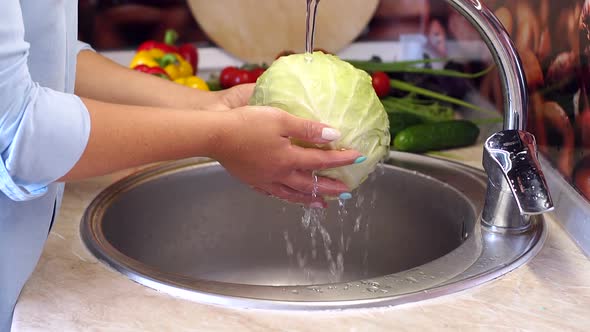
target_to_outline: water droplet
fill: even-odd
[[[406,277],[405,279],[410,282],[412,283],[416,283],[419,281],[413,277],[409,276],[410,277]]]
[[[299,294],[299,291],[295,289],[290,291],[292,292],[290,293],[295,294]]]
[[[371,286],[365,289],[368,291],[374,293],[380,290],[379,288],[374,286]]]
[[[323,293],[322,289],[320,288],[322,287],[314,286],[310,286],[305,289],[319,293]]]
[[[359,231],[360,230],[360,226],[362,218],[362,215],[359,214],[355,220],[355,222],[353,230],[355,233]]]

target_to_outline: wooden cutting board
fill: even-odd
[[[188,0],[189,7],[198,23],[211,40],[224,49],[241,60],[249,62],[271,62],[277,54],[284,50],[292,50],[296,52],[303,52],[305,48],[305,34],[306,0]],[[315,47],[336,53],[348,45],[359,36],[375,13],[379,0],[321,0],[318,7],[318,15],[316,23]]]

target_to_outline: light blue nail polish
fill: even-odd
[[[359,157],[354,161],[354,164],[359,164],[367,160],[367,157],[363,156]]]
[[[348,200],[352,198],[352,194],[347,192],[340,194],[339,197],[341,200]]]

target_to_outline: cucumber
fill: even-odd
[[[391,137],[395,137],[398,133],[407,128],[411,126],[423,123],[423,119],[419,116],[411,113],[403,112],[388,112],[387,114],[389,119],[389,125],[390,123],[389,129]]]
[[[478,126],[472,122],[467,120],[452,120],[446,121],[418,124],[407,128],[403,130],[396,135],[392,146],[399,151],[414,152],[422,152],[440,150],[471,145],[475,143],[479,135],[480,130]]]

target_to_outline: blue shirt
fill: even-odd
[[[90,120],[88,112],[81,100],[73,94],[74,88],[76,59],[78,52],[88,46],[77,41],[77,0],[0,0],[0,332],[10,330],[12,312],[20,291],[36,265],[45,242],[54,211],[58,210],[64,186],[54,182],[70,170],[80,157],[87,143],[90,130]]]

